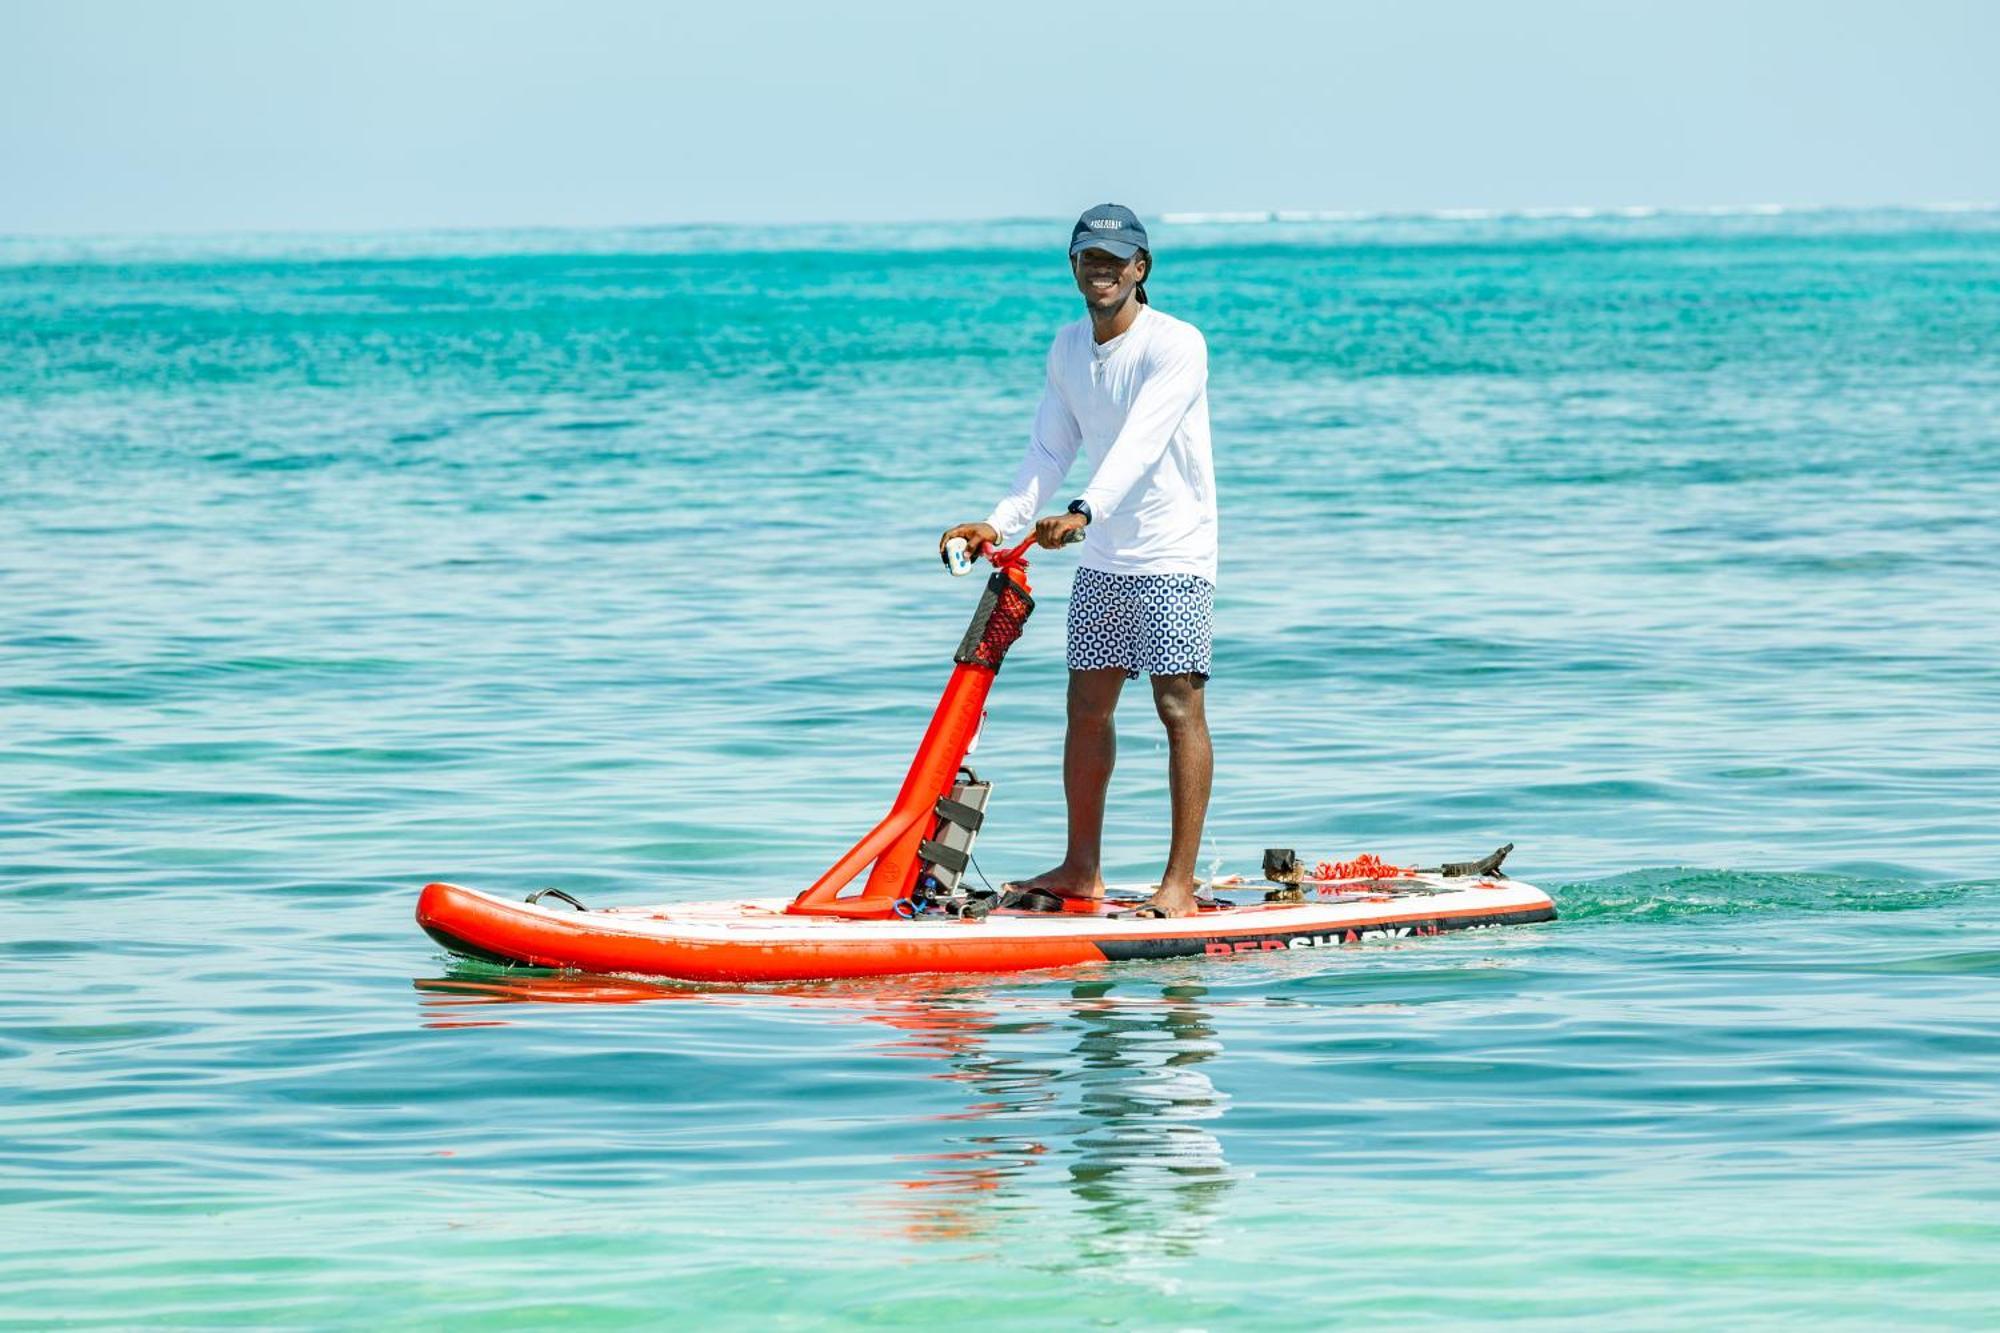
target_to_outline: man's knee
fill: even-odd
[[[1153,677],[1153,690],[1156,709],[1161,720],[1170,731],[1199,729],[1205,726],[1204,692],[1205,678],[1195,674]]]

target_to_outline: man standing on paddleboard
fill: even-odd
[[[1100,898],[1106,889],[1100,871],[1105,798],[1115,758],[1114,710],[1125,682],[1146,673],[1168,739],[1172,839],[1159,890],[1134,915],[1183,916],[1195,911],[1195,868],[1214,764],[1202,693],[1209,675],[1218,524],[1206,394],[1207,348],[1198,329],[1149,306],[1144,285],[1153,264],[1145,226],[1127,207],[1108,203],[1086,210],[1073,229],[1069,258],[1088,316],[1059,330],[1048,355],[1046,387],[1013,489],[984,521],[952,527],[942,538],[997,545],[1033,524],[1038,545],[1054,550],[1083,532],[1083,553],[1069,604],[1067,729],[1063,771],[1068,810],[1067,852],[1060,866],[1008,887],[1017,896],[1033,889],[1063,897]],[[1063,512],[1040,518],[1080,452],[1091,469],[1089,481]]]

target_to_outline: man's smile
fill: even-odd
[[[1074,258],[1076,279],[1079,289],[1093,309],[1108,310],[1121,307],[1142,278],[1141,262],[1135,258],[1121,258],[1102,250],[1089,249]]]

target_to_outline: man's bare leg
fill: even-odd
[[[1196,674],[1154,675],[1151,680],[1156,708],[1168,734],[1168,760],[1172,823],[1170,849],[1161,884],[1149,902],[1170,917],[1195,913],[1196,864],[1212,785],[1213,752],[1205,715],[1205,677]]]
[[[1101,874],[1101,843],[1107,787],[1116,761],[1115,708],[1126,678],[1124,670],[1113,668],[1070,672],[1063,771],[1068,813],[1067,850],[1060,866],[1004,888],[1036,889],[1067,897],[1100,898],[1106,890]]]

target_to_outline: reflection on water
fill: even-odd
[[[963,1240],[993,1236],[1007,1219],[1030,1207],[1023,1195],[1060,1179],[1078,1215],[1058,1234],[1036,1219],[1038,1241],[1063,1265],[1189,1253],[1204,1238],[1219,1200],[1237,1178],[1210,1126],[1229,1101],[1202,1067],[1222,1052],[1205,987],[1200,984],[1094,980],[1009,994],[1003,1002],[959,979],[927,977],[755,988],[687,987],[603,977],[493,973],[469,968],[447,977],[417,979],[427,1026],[441,1028],[505,1025],[490,1006],[510,1004],[623,1004],[656,1002],[808,1008],[888,1030],[869,1048],[882,1058],[924,1061],[924,1077],[957,1087],[959,1107],[911,1123],[945,1126],[942,1142],[929,1151],[896,1155],[897,1179],[864,1193],[859,1210],[914,1239]]]
[[[1202,1237],[1216,1199],[1232,1182],[1220,1144],[1204,1123],[1220,1116],[1226,1100],[1200,1066],[1221,1051],[1207,1012],[1198,1002],[1207,989],[1191,984],[1162,987],[1158,1004],[1122,1005],[1111,997],[1112,982],[1075,987],[1081,1109],[1087,1128],[1076,1140],[1077,1153],[1070,1166],[1073,1189],[1097,1227],[1085,1244],[1112,1249],[1125,1240],[1175,1253],[1186,1252]]]

